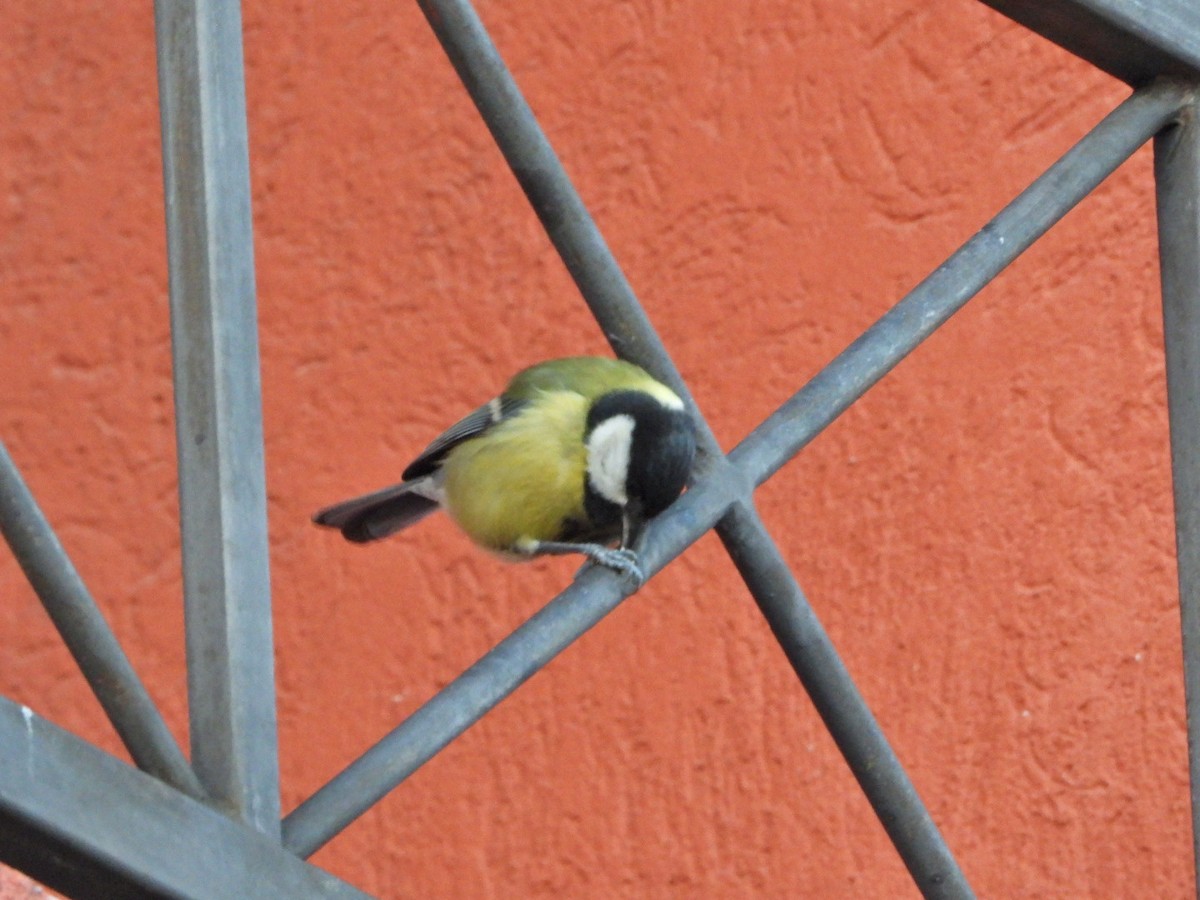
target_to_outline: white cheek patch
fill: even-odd
[[[620,506],[625,506],[628,501],[626,487],[629,468],[633,429],[635,424],[633,416],[622,414],[605,419],[595,426],[587,441],[587,469],[589,482],[593,490],[603,498]]]

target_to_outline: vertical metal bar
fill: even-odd
[[[961,870],[821,624],[753,508],[745,503],[735,505],[717,527],[720,537],[831,734],[921,892],[926,898],[970,898],[974,895]]]
[[[235,0],[156,0],[155,9],[170,271],[171,310],[193,765],[206,788],[229,813],[268,834],[279,834],[279,791],[260,381],[259,376],[240,4]]]
[[[1194,92],[1191,102],[1182,110],[1178,123],[1155,138],[1155,166],[1171,450],[1175,506],[1176,537],[1182,630],[1192,810],[1194,866],[1200,884],[1200,105]]]
[[[32,496],[3,443],[0,443],[0,530],[137,767],[196,799],[204,799],[203,788],[51,527]]]

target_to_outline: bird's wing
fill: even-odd
[[[482,434],[500,422],[514,415],[528,404],[528,400],[505,397],[499,397],[482,406],[453,425],[432,442],[402,473],[403,480],[408,481],[428,475],[435,471],[448,452],[464,441]]]
[[[525,400],[502,397],[490,402],[459,421],[435,440],[403,472],[403,482],[320,510],[313,518],[317,524],[340,529],[348,540],[362,542],[377,540],[411,525],[438,509],[442,500],[440,478],[437,474],[439,464],[452,449],[464,441],[482,434],[499,422],[515,414],[529,402]]]

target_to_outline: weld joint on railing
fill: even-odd
[[[1182,124],[1186,121],[1195,118],[1195,107],[1200,101],[1200,80],[1180,78],[1176,76],[1160,76],[1134,93],[1165,92],[1175,90],[1179,92],[1179,107],[1173,124]]]

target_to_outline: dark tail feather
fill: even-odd
[[[439,508],[439,503],[417,491],[430,487],[424,479],[399,484],[322,509],[314,515],[313,520],[316,524],[340,529],[347,540],[362,543],[384,538],[413,524]]]

